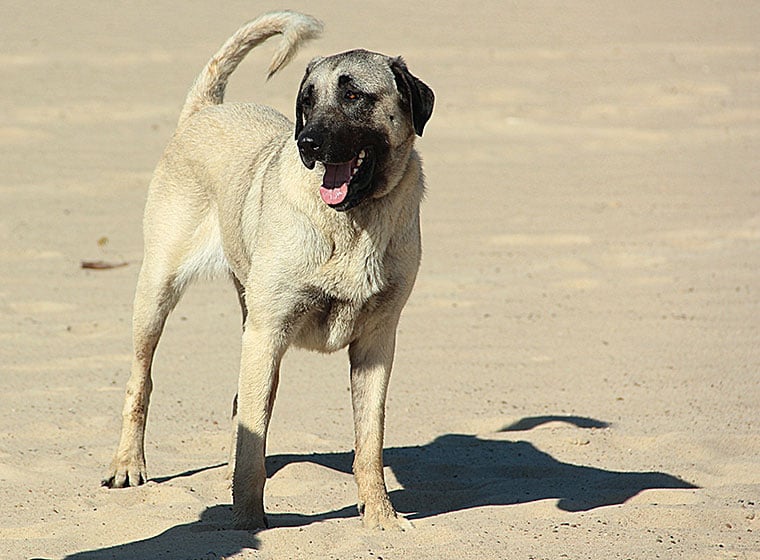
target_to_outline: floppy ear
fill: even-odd
[[[324,58],[321,57],[316,57],[310,61],[305,70],[305,72],[299,87],[296,101],[295,122],[295,139],[297,140],[305,125],[303,114],[304,85],[314,66]]]
[[[401,56],[391,60],[391,69],[394,75],[397,87],[402,99],[409,108],[414,129],[418,136],[422,136],[423,130],[433,111],[434,99],[434,93],[427,85],[410,73]]]

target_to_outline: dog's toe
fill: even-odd
[[[144,464],[128,464],[124,465],[112,466],[110,474],[100,482],[102,486],[110,488],[122,488],[138,486],[147,482],[147,474]]]
[[[405,518],[397,513],[391,504],[387,499],[374,504],[366,503],[360,505],[360,511],[364,527],[369,529],[392,530],[400,530],[402,531],[412,529],[413,525]]]

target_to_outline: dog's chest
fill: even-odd
[[[315,263],[313,284],[335,300],[357,303],[363,303],[384,289],[386,281],[386,271],[384,265],[388,243],[387,237],[380,232],[373,232],[355,226],[349,222],[343,222],[343,227],[334,229],[322,238],[323,253]]]
[[[373,298],[382,292],[386,285],[386,278],[384,262],[384,251],[375,246],[369,238],[355,240],[350,246],[342,246],[336,243],[329,258],[322,262],[315,272],[309,287],[310,297],[306,307],[298,344],[315,350],[331,352],[345,346],[353,338],[358,324],[362,324],[362,314],[371,312]]]
[[[364,302],[381,291],[385,284],[385,278],[383,262],[381,256],[371,251],[355,251],[336,254],[321,267],[317,278],[322,289],[328,295],[336,300],[358,303]]]
[[[314,302],[302,318],[295,344],[301,347],[322,352],[332,352],[344,347],[353,339],[357,325],[361,324],[361,308],[352,303],[333,299],[328,297]]]

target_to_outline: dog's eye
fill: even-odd
[[[351,90],[347,90],[344,95],[344,98],[349,101],[355,101],[360,99],[362,94],[359,92]]]

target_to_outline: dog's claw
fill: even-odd
[[[112,474],[101,481],[101,486],[109,488],[123,488],[140,486],[147,482],[147,474],[144,466],[140,465],[128,466],[112,467]]]

